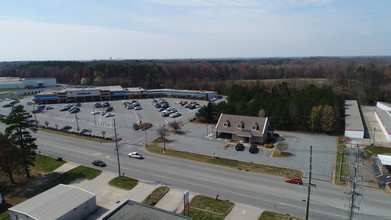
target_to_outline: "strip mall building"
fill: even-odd
[[[209,100],[217,97],[217,92],[213,91],[182,90],[168,89],[151,89],[149,90],[138,87],[134,88],[123,88],[120,86],[101,86],[103,87],[80,88],[55,88],[46,90],[40,93],[35,95],[33,100],[38,103],[64,103],[75,102],[98,101],[129,99],[152,98],[161,98],[159,97],[172,98],[190,99],[201,100]]]

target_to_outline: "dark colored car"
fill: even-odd
[[[76,105],[77,107],[81,107],[81,103],[77,103]]]
[[[235,147],[235,150],[239,151],[243,151],[245,148],[243,144],[239,143],[237,143]]]
[[[77,113],[81,110],[77,107],[75,108],[74,108],[69,111],[71,114]]]
[[[302,179],[303,178],[297,177],[286,177],[285,180],[286,181],[284,182],[297,184],[301,185],[303,184]]]
[[[139,130],[139,125],[137,123],[133,123],[133,129],[135,130]]]
[[[91,162],[93,163],[92,164],[96,166],[105,167],[106,166],[105,162],[104,162],[100,160],[95,160]]]
[[[102,105],[102,107],[110,107],[111,106],[109,102],[104,102]]]
[[[105,106],[104,111],[109,112],[113,110],[113,107],[109,106],[110,107],[106,107]]]
[[[73,128],[70,126],[64,126],[64,127],[59,130],[62,130],[67,131]]]
[[[257,153],[258,150],[257,145],[251,145],[249,149],[249,152],[255,154],[253,153]]]
[[[72,107],[69,106],[67,107],[63,107],[59,110],[62,111],[67,111]]]
[[[101,108],[102,107],[101,103],[98,103],[98,102],[94,104],[94,107],[97,108]]]

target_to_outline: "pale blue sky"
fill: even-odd
[[[11,0],[0,0],[0,61],[27,60],[68,60],[119,59],[222,58],[253,57],[341,56],[391,55],[391,0],[217,0]]]

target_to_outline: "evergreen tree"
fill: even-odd
[[[35,150],[37,149],[37,145],[34,143],[36,139],[31,136],[30,131],[36,132],[36,129],[33,124],[27,122],[28,119],[31,118],[31,114],[25,111],[23,105],[20,105],[13,107],[11,112],[4,121],[7,126],[5,130],[5,135],[10,137],[14,141],[20,152],[22,157],[22,165],[24,166],[24,170],[27,178],[30,178],[29,166],[34,165],[35,155]]]
[[[20,161],[21,163],[21,153],[12,140],[7,136],[0,133],[0,168],[6,175],[9,179],[11,183],[16,183],[13,177],[16,172],[19,172],[22,167]]]

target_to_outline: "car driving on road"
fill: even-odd
[[[104,162],[101,160],[95,160],[91,162],[93,163],[92,164],[96,166],[105,167],[106,166],[105,162]]]
[[[132,158],[143,159],[144,157],[140,154],[137,152],[132,152],[127,155]]]
[[[286,177],[285,180],[286,181],[284,182],[291,183],[302,185],[303,184],[302,179],[301,177]]]

